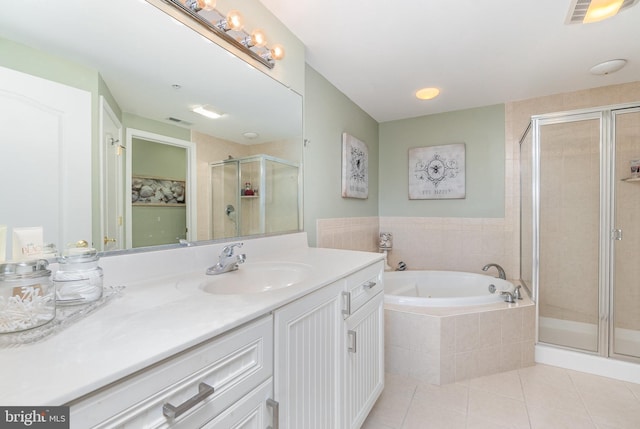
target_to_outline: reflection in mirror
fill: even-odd
[[[16,195],[0,215],[0,223],[13,227],[45,225],[45,241],[52,241],[60,248],[82,239],[90,240],[100,251],[177,242],[181,237],[192,241],[216,239],[218,225],[212,209],[210,165],[231,158],[239,159],[264,154],[300,167],[302,159],[302,100],[300,95],[175,20],[147,2],[124,0],[97,1],[70,0],[63,2],[44,2],[27,12],[17,1],[4,6],[0,19],[0,67],[68,87],[85,94],[89,100],[88,116],[82,119],[85,132],[78,149],[69,157],[67,147],[57,152],[61,159],[54,165],[47,156],[46,138],[32,138],[34,164],[30,168],[22,158],[18,167],[24,171],[35,168],[41,173],[40,194],[52,198],[33,198],[32,194]],[[133,203],[133,175],[149,180],[166,180],[153,193],[177,193],[183,175],[176,170],[188,170],[183,182],[187,193],[182,209],[191,213],[181,217],[185,221],[171,231],[164,228],[165,213],[158,217],[157,210],[178,210],[180,203],[163,201],[164,207],[140,206]],[[172,155],[175,164],[153,169],[138,166],[138,160],[152,160],[155,149],[128,137],[134,129],[155,137],[140,139],[155,144],[162,140],[190,142],[193,146],[193,163],[190,167]],[[295,218],[297,225],[287,222],[281,227],[238,230],[238,234],[287,232],[300,229],[301,190],[298,168],[297,188],[274,188],[274,192],[286,192],[296,212],[285,216]],[[203,105],[223,114],[219,119],[209,119],[192,112],[193,107]],[[15,182],[15,175],[2,168],[0,174],[3,183]],[[281,194],[256,199],[262,212],[270,198],[279,199]],[[14,127],[16,134],[29,128],[32,120]],[[5,109],[11,109],[6,91],[0,101]],[[155,219],[161,226],[154,230],[146,219]],[[46,31],[52,22],[56,22],[56,31]],[[137,219],[135,212],[152,211]],[[69,184],[85,184],[80,190]],[[69,225],[83,225],[82,229],[74,229]],[[30,217],[22,216],[28,206]],[[89,21],[86,16],[101,16]],[[47,106],[55,112],[59,106]],[[42,164],[51,166],[43,172]]]

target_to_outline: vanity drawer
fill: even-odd
[[[343,314],[345,319],[355,312],[377,294],[383,290],[383,281],[384,263],[380,261],[352,274],[345,279],[344,308]]]
[[[138,373],[124,380],[71,404],[70,416],[71,428],[165,428],[169,427],[182,428],[192,427],[197,428],[214,418],[272,375],[273,371],[273,323],[270,315],[243,327],[223,335]],[[166,403],[178,408],[178,416],[174,418],[164,416]],[[180,404],[194,404],[182,413]]]

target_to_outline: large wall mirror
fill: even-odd
[[[62,2],[39,2],[36,8],[16,2],[4,7],[0,19],[0,67],[11,76],[15,72],[33,80],[24,82],[26,88],[38,88],[41,81],[89,94],[80,110],[91,114],[72,119],[90,123],[81,135],[68,139],[62,131],[50,142],[32,130],[44,130],[44,118],[16,113],[21,120],[2,123],[14,133],[1,135],[2,158],[10,156],[8,148],[26,140],[32,147],[15,157],[16,170],[0,170],[1,182],[21,187],[17,171],[39,170],[33,191],[15,192],[0,211],[0,224],[8,224],[8,228],[45,225],[44,240],[61,248],[78,240],[90,240],[97,249],[107,251],[207,240],[297,231],[301,229],[302,105],[302,96],[253,66],[248,64],[145,1],[117,0],[101,1],[69,0]],[[53,117],[51,130],[68,130],[67,113],[54,102],[39,100],[39,94],[52,92],[45,86],[31,94],[21,93],[13,83],[0,87],[0,107],[17,113],[16,105],[26,104]],[[223,115],[213,120],[192,111],[199,105]],[[41,199],[35,193],[52,197]]]

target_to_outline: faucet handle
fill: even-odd
[[[228,257],[233,255],[234,249],[236,247],[241,247],[243,246],[243,242],[237,242],[239,243],[234,243],[227,245],[222,249],[222,253],[226,256],[228,256]]]
[[[521,289],[521,285],[516,285],[515,288],[513,295],[515,299],[523,300],[522,299]]]

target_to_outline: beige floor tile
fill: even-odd
[[[385,374],[385,387],[380,397],[379,397],[367,419],[366,423],[371,425],[386,426],[396,429],[400,428],[409,408],[416,389],[418,384],[416,381],[406,377],[392,374]]]
[[[469,390],[469,406],[467,415],[485,421],[514,428],[530,428],[527,411],[524,402],[502,396],[482,390],[471,388]]]
[[[590,417],[586,412],[581,414],[571,414],[561,410],[553,409],[539,408],[528,406],[528,411],[532,429],[597,429]]]
[[[504,422],[500,423],[493,421],[487,420],[475,415],[467,417],[467,429],[508,429],[512,426],[509,425],[508,417],[506,415],[504,418]]]
[[[415,404],[420,407],[427,408],[440,408],[466,414],[468,401],[468,386],[457,384],[453,384],[438,386],[423,383],[418,386],[411,405]]]
[[[632,383],[627,382],[626,385],[632,392],[635,396],[637,398],[640,400],[640,384]]]
[[[466,414],[461,413],[448,409],[433,407],[429,407],[425,408],[421,403],[413,402],[408,412],[405,420],[402,429],[466,429]]]
[[[477,389],[486,391],[510,398],[522,401],[524,400],[521,382],[518,371],[510,371],[502,373],[495,374],[470,380],[470,387]]]
[[[400,429],[400,426],[391,426],[387,424],[382,421],[378,420],[376,416],[370,414],[362,425],[361,429]]]
[[[630,410],[611,412],[604,415],[592,415],[593,420],[599,429],[636,429],[640,428],[640,410]]]
[[[582,399],[574,387],[565,388],[560,388],[544,383],[534,383],[530,382],[523,384],[524,395],[527,405],[538,408],[557,409],[567,412],[578,414],[586,413],[586,409]]]
[[[566,389],[575,389],[572,381],[565,369],[546,365],[537,364],[534,366],[522,368],[518,370],[519,374],[524,386],[542,384],[549,385],[555,388]]]

